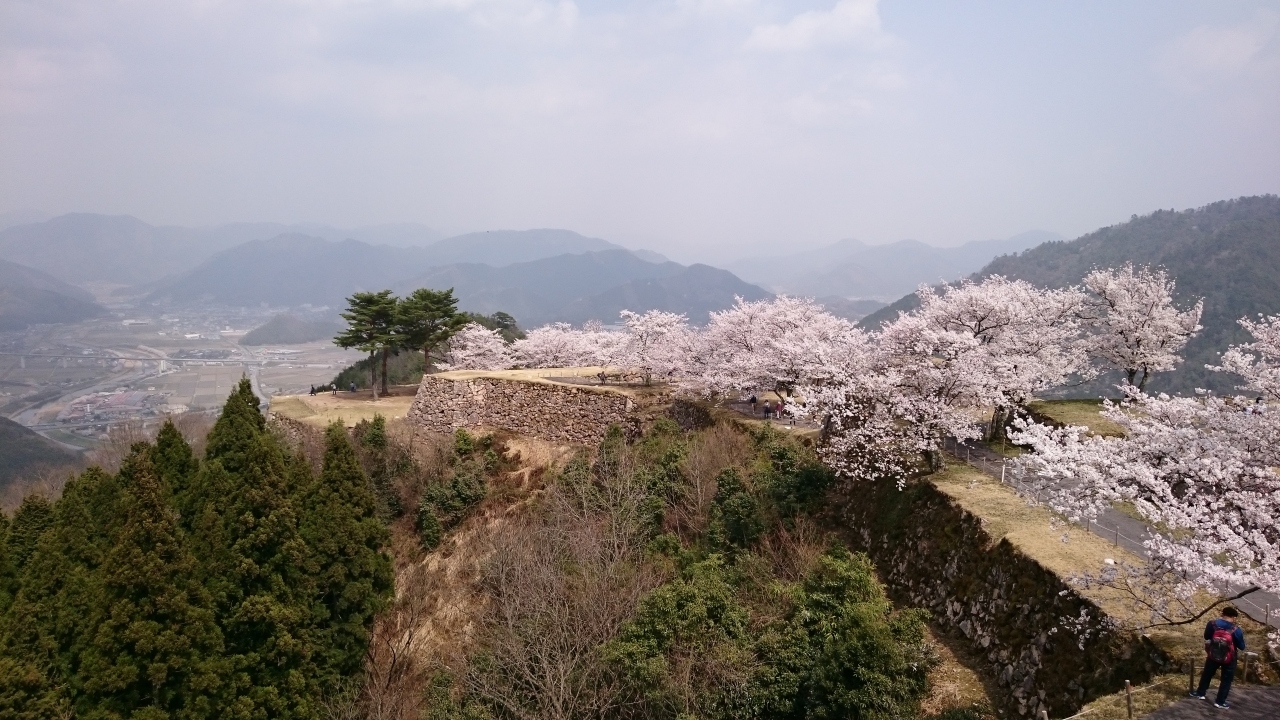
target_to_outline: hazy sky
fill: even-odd
[[[129,213],[154,223],[209,224],[237,220],[313,221],[344,225],[417,220],[446,231],[559,226],[691,260],[821,244],[849,236],[882,243],[907,238],[947,245],[1042,228],[1071,236],[1159,208],[1185,208],[1244,194],[1280,193],[1280,3],[1212,1],[927,2],[716,0],[649,2],[578,0],[0,0],[0,209]]]

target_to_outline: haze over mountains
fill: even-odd
[[[696,322],[731,303],[735,295],[751,298],[768,297],[770,290],[821,297],[837,314],[858,318],[879,306],[869,298],[893,297],[924,282],[960,277],[995,256],[1056,235],[1030,232],[1005,241],[969,244],[958,248],[935,248],[912,241],[872,247],[852,240],[784,257],[760,258],[731,263],[728,271],[705,266],[683,266],[647,250],[630,250],[609,241],[559,229],[485,231],[445,238],[424,225],[388,224],[345,230],[317,224],[235,223],[204,229],[151,225],[132,217],[75,213],[0,230],[0,257],[40,270],[63,281],[145,298],[153,303],[339,307],[352,292],[393,287],[401,292],[416,286],[455,287],[466,308],[478,312],[508,311],[527,325],[556,320],[578,322],[595,318],[612,320],[623,307],[688,312]]]
[[[1028,231],[1006,239],[970,242],[956,247],[935,247],[913,240],[906,240],[880,245],[868,245],[854,239],[847,239],[827,246],[788,255],[751,258],[728,263],[726,267],[748,281],[754,282],[774,292],[816,297],[828,296],[891,301],[921,285],[957,280],[978,270],[995,257],[1024,250],[1048,242],[1065,240],[1060,234],[1044,231]]]
[[[91,294],[39,270],[0,259],[0,331],[21,330],[31,325],[38,324],[70,323],[107,315],[107,311],[95,302]]]
[[[1206,369],[1228,345],[1249,340],[1236,321],[1241,317],[1280,312],[1280,196],[1266,195],[1224,201],[1185,211],[1162,210],[1093,232],[1068,242],[1050,242],[1014,255],[998,257],[972,276],[976,279],[998,274],[1046,287],[1061,287],[1078,283],[1094,267],[1118,267],[1127,262],[1164,267],[1177,282],[1177,297],[1185,307],[1198,297],[1205,298],[1201,333],[1187,344],[1182,365],[1173,372],[1156,375],[1150,386],[1153,391],[1189,393],[1198,387],[1223,392],[1235,392],[1232,377]],[[919,304],[912,294],[863,319],[863,326],[874,327]],[[1108,381],[1090,386],[1089,391],[1114,393]]]

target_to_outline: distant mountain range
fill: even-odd
[[[953,281],[977,271],[997,256],[1018,252],[1044,243],[1064,240],[1062,236],[1048,231],[1030,231],[1002,240],[976,241],[956,247],[940,248],[909,240],[880,245],[868,245],[853,239],[844,240],[825,247],[787,255],[746,259],[726,264],[727,268],[749,281],[759,284],[773,292],[814,297],[831,296],[845,298],[890,301],[925,284]]]
[[[612,243],[565,230],[547,229],[517,231],[497,230],[445,238],[427,226],[412,224],[376,225],[346,229],[314,224],[236,223],[210,228],[154,226],[133,217],[78,213],[0,229],[0,258],[36,268],[70,283],[98,283],[127,286],[147,286],[178,276],[225,250],[247,243],[275,238],[282,235],[300,235],[335,242],[350,240],[402,249],[417,267],[472,262],[498,266],[562,254],[624,248]],[[666,260],[655,253],[635,251],[650,262]]]
[[[563,231],[491,232],[444,242],[442,248],[395,248],[347,240],[336,242],[295,234],[246,243],[213,256],[192,270],[162,284],[147,297],[151,303],[185,305],[208,303],[228,305],[327,306],[336,312],[353,292],[390,288],[404,295],[418,287],[453,288],[463,309],[484,314],[505,310],[527,327],[555,320],[579,322],[594,318],[612,322],[623,307],[689,312],[694,322],[705,321],[707,312],[729,306],[736,295],[753,298],[768,297],[768,293],[722,270],[697,265],[688,267],[671,262],[650,262],[612,244]],[[439,265],[441,259],[478,257],[493,263],[461,262]],[[537,258],[520,262],[505,262],[522,256]],[[536,256],[557,250],[563,252],[546,258]],[[633,300],[640,304],[618,305]]]
[[[1232,378],[1206,370],[1230,344],[1247,341],[1248,337],[1236,322],[1240,317],[1280,313],[1280,197],[1267,195],[1218,202],[1191,211],[1162,210],[1084,235],[1073,241],[1048,243],[1015,255],[996,258],[972,276],[978,279],[996,274],[1027,281],[1043,287],[1061,287],[1078,283],[1094,267],[1116,267],[1128,262],[1163,267],[1177,280],[1177,294],[1185,306],[1200,296],[1205,299],[1201,333],[1187,345],[1184,363],[1175,371],[1156,375],[1149,387],[1155,391],[1188,393],[1198,387],[1223,392],[1234,390]],[[874,328],[919,304],[912,294],[863,319],[862,325]],[[1109,380],[1089,388],[1095,392],[1112,392]]]
[[[104,316],[109,314],[104,308],[97,304],[89,293],[41,271],[11,262],[0,260],[0,331],[21,330],[35,324],[69,323]]]

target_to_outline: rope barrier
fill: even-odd
[[[1130,690],[1130,693],[1138,693],[1169,682],[1176,678],[1170,677],[1144,687]],[[1072,720],[1087,715],[1097,709],[1086,710],[1061,720]]]

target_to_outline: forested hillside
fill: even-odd
[[[360,674],[374,617],[390,598],[393,572],[384,548],[389,532],[376,513],[377,500],[344,429],[336,425],[327,432],[317,474],[306,456],[289,454],[268,431],[246,379],[229,398],[200,458],[172,424],[165,425],[154,443],[137,444],[114,474],[94,467],[70,482],[56,502],[30,495],[10,520],[0,517],[0,716],[20,718],[315,718],[347,680]]]
[[[1273,314],[1280,310],[1280,197],[1269,195],[1218,202],[1191,211],[1162,210],[1090,233],[1070,242],[1049,242],[1021,253],[997,258],[972,277],[979,278],[997,275],[1026,280],[1042,287],[1063,287],[1079,283],[1095,267],[1118,267],[1127,262],[1164,267],[1177,282],[1177,294],[1182,305],[1190,307],[1199,296],[1205,300],[1201,324],[1204,329],[1186,346],[1184,362],[1177,370],[1157,376],[1151,386],[1152,390],[1187,393],[1199,387],[1222,391],[1233,390],[1231,379],[1206,370],[1230,344],[1248,339],[1236,320],[1262,313]],[[912,295],[862,320],[863,327],[874,327],[917,305]]]

